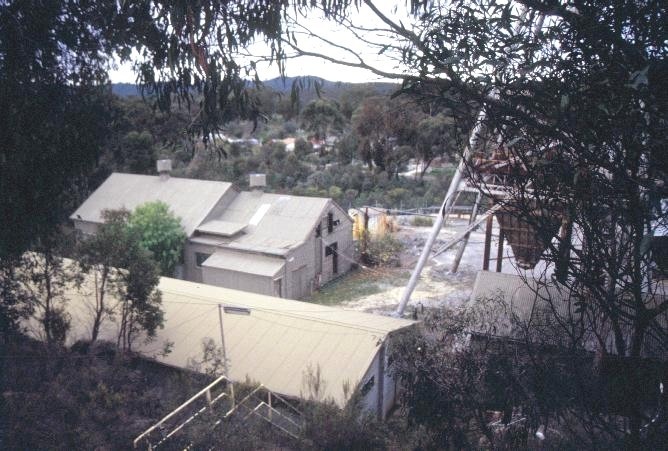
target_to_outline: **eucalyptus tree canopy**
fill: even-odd
[[[456,133],[456,129],[453,124],[455,120],[442,114],[434,116],[428,116],[420,120],[417,125],[415,145],[417,154],[422,161],[421,178],[428,169],[430,165],[437,157],[457,155],[461,141],[457,139]]]
[[[370,1],[363,2],[383,24],[371,30],[348,15],[339,21],[383,54],[394,55],[397,71],[377,64],[352,49],[337,56],[307,47],[314,41],[332,45],[311,32],[309,40],[289,41],[292,48],[352,67],[365,68],[378,75],[403,80],[402,90],[432,104],[442,104],[455,111],[455,119],[469,119],[471,110],[484,110],[478,119],[480,133],[470,150],[474,157],[489,158],[494,154],[513,163],[504,175],[508,193],[503,201],[516,217],[532,227],[547,249],[543,255],[570,300],[571,319],[560,324],[567,348],[576,353],[593,342],[601,355],[612,353],[635,362],[660,349],[665,358],[668,342],[664,320],[668,307],[668,299],[662,289],[660,270],[653,261],[655,234],[668,223],[668,211],[659,202],[668,197],[668,140],[668,53],[667,38],[668,8],[665,1],[537,0],[507,1],[487,0],[421,1],[413,15],[398,19]],[[644,376],[638,366],[631,364],[616,375],[625,378],[625,414],[629,419],[629,428],[622,429],[595,411],[589,411],[587,428],[622,440],[623,446],[640,447],[643,417],[648,414],[640,402]],[[540,407],[541,415],[564,414],[580,401],[585,404],[590,400],[585,392],[570,398],[555,398],[555,404]],[[491,195],[491,189],[474,167],[476,158],[467,161],[469,180]],[[596,433],[585,437],[594,448]],[[554,299],[546,299],[556,309],[563,307]],[[547,284],[551,271],[538,275]]]
[[[315,99],[307,104],[301,114],[302,124],[306,130],[313,133],[316,139],[325,140],[333,132],[341,132],[345,123],[345,119],[338,104],[334,101],[323,99]]]
[[[261,40],[269,42],[270,56],[282,69],[284,56],[280,39],[286,11],[301,15],[311,9],[310,3],[299,1],[240,0],[232,1],[205,0],[193,2],[171,1],[66,0],[61,2],[42,0],[20,0],[0,3],[0,103],[2,107],[0,123],[0,223],[0,258],[18,255],[39,237],[49,233],[73,208],[78,192],[85,191],[84,179],[94,165],[107,132],[109,97],[107,72],[116,60],[133,62],[138,81],[157,107],[169,109],[171,102],[199,102],[199,113],[192,120],[190,132],[206,139],[220,124],[233,118],[257,120],[259,108],[247,91],[257,79],[254,59],[238,57],[238,53],[248,44]],[[326,4],[327,11],[335,13],[351,5],[351,1],[339,0]]]
[[[397,174],[401,165],[411,159],[411,147],[401,147],[413,145],[417,137],[417,127],[419,122],[425,115],[414,102],[378,96],[365,98],[352,115],[351,124],[354,132],[358,139],[358,148],[361,159],[372,169],[374,165],[382,171],[387,171],[390,176]]]

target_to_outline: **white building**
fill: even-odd
[[[173,214],[179,217],[187,236],[184,251],[183,263],[179,276],[188,280],[279,297],[298,299],[307,296],[321,285],[347,272],[353,262],[352,220],[332,199],[263,193],[263,175],[252,178],[262,186],[249,192],[240,191],[230,183],[170,177],[166,171],[159,176],[113,173],[71,216],[74,226],[85,234],[93,234],[102,222],[102,210],[124,208],[131,211],[145,202],[162,201],[168,205]]]

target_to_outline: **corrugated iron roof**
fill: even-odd
[[[180,367],[188,367],[192,359],[202,360],[202,341],[210,337],[217,346],[221,343],[218,305],[241,307],[251,311],[248,315],[223,313],[223,325],[230,375],[233,380],[242,381],[249,379],[262,383],[271,390],[290,396],[309,395],[306,382],[309,371],[319,372],[323,383],[322,396],[333,398],[340,406],[345,404],[344,385],[354,389],[368,370],[383,340],[390,334],[414,325],[413,321],[283,299],[163,277],[159,285],[162,295],[165,318],[164,328],[158,331],[156,341],[149,344],[137,343],[137,350],[164,363]],[[67,294],[69,300],[67,307],[72,317],[72,327],[69,337],[70,342],[90,337],[90,303],[94,302],[93,289],[93,278],[89,277],[80,289],[71,286]],[[115,340],[116,324],[106,320],[100,338]],[[160,353],[166,341],[174,343],[171,352],[165,356]]]
[[[581,322],[578,308],[574,301],[570,287],[550,282],[539,281],[531,278],[524,279],[518,275],[500,273],[485,271],[478,271],[469,303],[475,304],[487,299],[495,299],[502,302],[498,303],[492,302],[479,316],[476,324],[470,331],[479,334],[508,338],[530,339],[538,343],[570,346],[569,336],[562,336],[568,328],[573,336],[580,337],[580,342],[584,349],[595,352],[600,346],[599,337],[604,341],[606,352],[613,354],[618,353],[614,334],[609,323],[596,324],[597,330],[593,332],[590,318]],[[666,345],[666,332],[668,328],[668,312],[664,312],[654,318],[648,328],[641,352],[643,357],[668,360],[668,349]],[[652,293],[646,294],[645,304],[649,309],[664,301],[668,292],[663,284],[659,281]],[[627,347],[630,346],[633,331],[632,324],[620,317],[620,325]],[[618,307],[632,318],[635,314],[629,303],[620,302]]]
[[[103,210],[124,208],[131,210],[146,202],[159,200],[165,202],[174,214],[180,218],[187,235],[194,239],[193,231],[234,239],[226,246],[239,250],[284,255],[305,241],[321,219],[328,204],[338,208],[329,198],[305,197],[266,193],[259,191],[239,192],[225,209],[216,217],[212,210],[221,197],[232,187],[231,183],[170,177],[164,180],[157,176],[114,173],[72,214],[70,218],[96,223],[102,223],[101,214]]]
[[[105,209],[116,209],[125,208],[131,211],[141,204],[152,201],[161,201],[167,204],[175,215],[179,217],[187,235],[190,236],[198,225],[203,221],[222,196],[231,188],[232,184],[226,182],[198,180],[172,177],[163,180],[158,176],[153,176],[118,173],[112,173],[98,189],[94,191],[78,209],[69,218],[98,223],[102,222],[101,212]]]
[[[237,252],[224,249],[219,249],[204,261],[201,266],[232,271],[241,272],[269,277],[273,277],[282,270],[285,265],[285,259],[273,257],[258,254]]]
[[[219,235],[225,237],[230,237],[242,231],[246,226],[246,224],[228,221],[214,220],[210,220],[198,226],[196,229],[199,232],[216,235]]]
[[[226,222],[249,224],[246,228],[244,234],[236,238],[229,246],[242,250],[261,251],[283,254],[288,249],[302,243],[316,226],[330,200],[326,198],[291,196],[254,191],[240,193],[217,219]]]

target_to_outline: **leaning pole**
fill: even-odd
[[[398,307],[393,316],[402,316],[409,300],[417,284],[421,272],[429,257],[434,243],[447,216],[451,210],[463,176],[466,166],[468,160],[472,150],[477,148],[480,136],[484,128],[484,124],[486,117],[486,112],[483,106],[478,114],[475,126],[470,134],[468,143],[446,194],[438,215],[423,249],[419,259],[404,290]],[[544,14],[539,14],[535,23],[531,30],[535,36],[542,27],[544,19]],[[518,34],[523,25],[521,20],[515,24],[514,31]],[[525,6],[519,15],[521,19],[525,18],[528,10]],[[490,92],[489,96],[493,98],[497,97],[498,93],[495,88]]]
[[[468,144],[463,154],[459,164],[451,182],[440,209],[418,261],[404,290],[398,307],[395,312],[395,316],[402,316],[409,300],[416,286],[422,270],[428,259],[434,243],[447,217],[451,210],[466,168],[466,163],[472,150],[477,148],[478,142],[483,129],[486,116],[486,112],[483,108],[478,115],[476,123],[470,135]]]

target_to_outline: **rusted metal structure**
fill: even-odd
[[[509,208],[505,208],[495,215],[499,223],[500,229],[500,243],[505,237],[512,249],[514,257],[519,267],[525,269],[531,269],[535,267],[549,243],[542,237],[530,223],[518,216],[518,213]],[[551,236],[556,235],[560,225],[559,217],[555,215],[548,222],[553,224],[553,232]]]
[[[479,112],[470,134],[469,139],[426,243],[399,302],[395,315],[402,316],[423,268],[430,256],[433,245],[440,230],[462,192],[475,192],[477,195],[469,226],[463,235],[457,237],[457,241],[452,241],[445,246],[447,249],[458,242],[462,242],[451,271],[456,272],[471,231],[477,226],[477,216],[483,197],[491,197],[492,203],[498,206],[507,195],[512,187],[507,184],[507,176],[527,171],[521,161],[507,154],[501,143],[490,153],[486,152],[481,155],[476,153],[484,149],[485,138],[493,137],[494,132],[486,129],[487,112],[484,107]],[[501,226],[499,245],[497,252],[497,271],[501,271],[501,260],[503,252],[503,236],[508,233],[510,242],[516,244],[514,249],[521,249],[518,261],[519,265],[528,268],[533,267],[545,248],[535,231],[525,224],[511,221],[509,216],[505,216],[500,220],[496,214]],[[528,31],[530,35],[535,35],[541,30],[545,17],[541,13],[527,23],[523,22],[528,10],[524,7],[517,13],[520,18],[513,27],[514,32]],[[491,250],[492,211],[495,205],[482,215],[487,221],[484,267],[488,268]],[[498,95],[498,90],[492,89],[489,94],[489,99],[495,99]],[[484,181],[485,190],[480,190],[479,181]],[[503,211],[502,215],[512,215],[512,211]]]
[[[557,234],[562,221],[559,211],[545,211],[540,208],[535,201],[528,201],[522,206],[525,212],[529,211],[531,216],[542,219],[541,224],[547,223],[551,227],[547,227],[549,234],[540,235],[536,229],[519,210],[508,202],[508,193],[519,187],[513,185],[528,171],[525,164],[517,158],[512,156],[503,146],[499,145],[491,153],[490,157],[479,156],[472,161],[471,166],[475,174],[476,181],[490,192],[490,204],[503,206],[494,214],[499,225],[499,232],[497,258],[497,272],[501,272],[501,262],[504,238],[511,247],[516,264],[522,269],[531,269],[535,267],[552,238]],[[483,264],[483,269],[489,269],[490,240],[486,238],[485,247],[485,258]],[[491,235],[492,222],[490,218],[487,225],[486,237]],[[531,186],[523,186],[522,190],[530,192]],[[478,190],[481,195],[480,187],[467,187]]]

